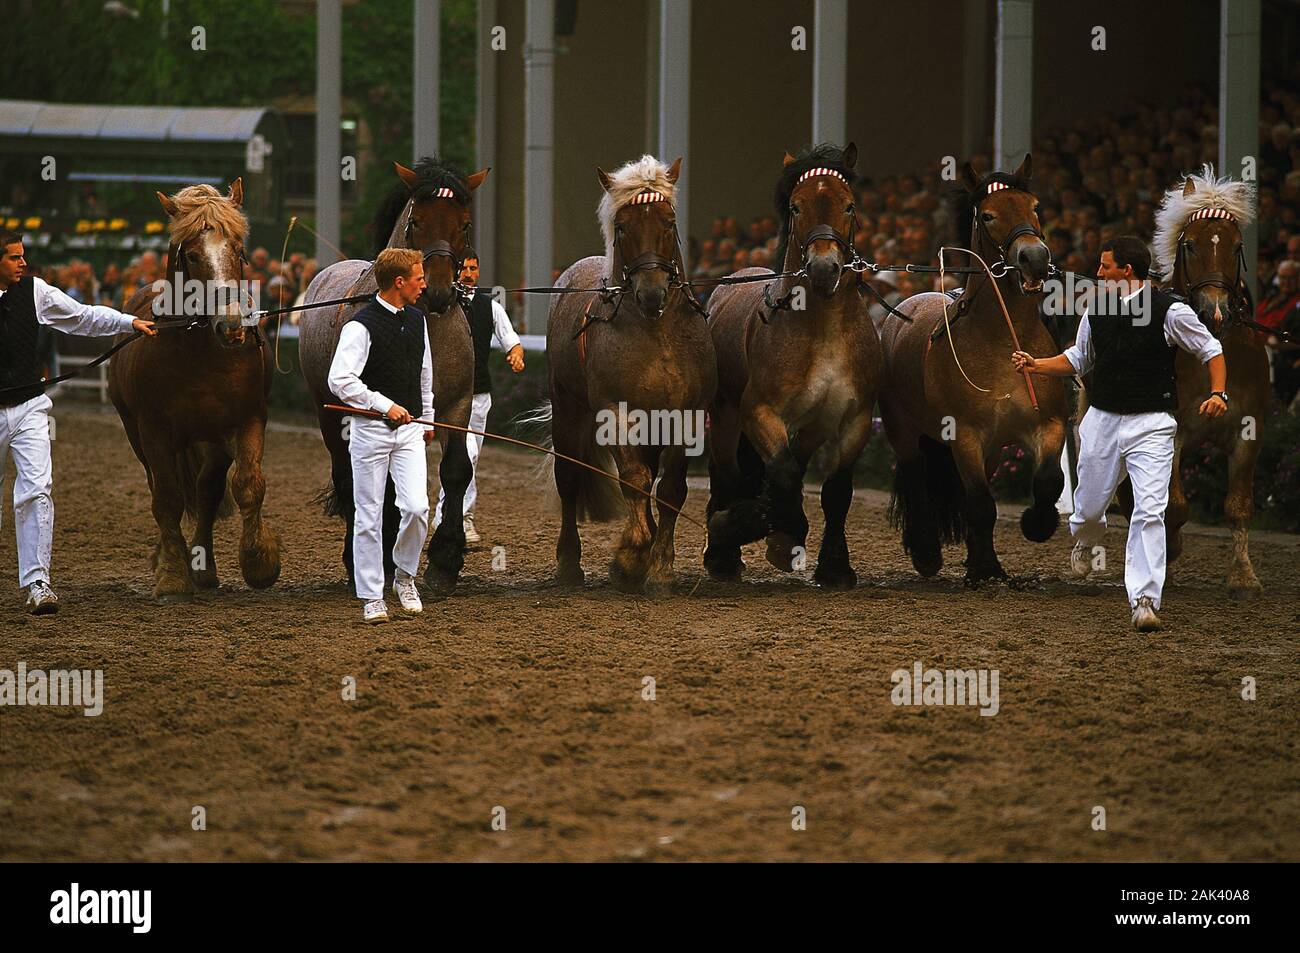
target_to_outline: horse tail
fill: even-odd
[[[341,516],[343,512],[338,491],[332,480],[322,487],[311,500],[311,504],[321,506],[326,516],[330,517]]]
[[[197,522],[201,501],[199,497],[199,479],[202,468],[203,458],[196,447],[190,446],[178,453],[176,463],[184,500],[184,516],[192,524]],[[223,496],[215,514],[218,519],[230,518],[234,511],[234,502],[230,487],[230,479],[227,475]]]
[[[616,519],[625,511],[621,486],[616,480],[617,472],[612,453],[606,448],[598,444],[595,438],[595,420],[582,429],[578,452],[574,457],[610,476],[608,478],[583,467],[578,470],[578,493],[577,514],[579,519],[590,522],[606,522]],[[523,439],[528,439],[550,450],[554,450],[552,434],[553,413],[551,401],[546,401],[531,410],[520,413],[511,422]],[[537,465],[536,478],[545,481],[552,506],[559,504],[554,476],[555,456],[548,452]]]
[[[920,439],[920,446],[926,461],[926,485],[928,501],[934,512],[942,543],[949,544],[964,542],[966,533],[965,509],[966,493],[951,448],[943,443],[922,435]]]
[[[941,545],[962,542],[965,537],[965,491],[950,448],[923,435],[919,441],[919,454],[908,458],[900,457],[896,465],[888,516],[891,527],[901,531],[904,549],[912,558],[913,564],[922,575],[931,576],[942,567]]]

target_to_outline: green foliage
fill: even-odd
[[[1275,405],[1260,431],[1261,448],[1255,471],[1254,497],[1259,525],[1291,532],[1300,532],[1300,416],[1288,412],[1279,405]],[[1181,471],[1192,520],[1217,524],[1224,521],[1224,502],[1227,491],[1227,459],[1223,453],[1211,445],[1189,446],[1184,447],[1181,462]]]

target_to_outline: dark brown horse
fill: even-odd
[[[198,320],[192,327],[135,340],[113,357],[108,371],[109,391],[135,453],[146,469],[160,536],[154,559],[154,598],[163,602],[189,598],[197,588],[217,588],[218,578],[212,537],[214,520],[227,511],[227,473],[233,460],[236,467],[230,486],[243,518],[239,565],[245,581],[254,588],[270,587],[280,575],[280,539],[261,519],[266,484],[261,464],[273,359],[259,329],[246,329],[241,322],[241,289],[247,221],[242,211],[242,181],[236,178],[227,198],[208,185],[189,186],[171,197],[157,194],[171,221],[168,287],[141,288],[125,308],[138,317],[180,318],[171,303],[199,301],[187,289],[200,286],[213,306],[197,309],[186,306],[184,317]],[[181,528],[182,514],[195,521],[188,546]]]
[[[474,356],[469,326],[455,288],[461,263],[470,249],[471,194],[487,177],[488,169],[466,176],[438,159],[423,158],[413,170],[394,162],[399,181],[375,216],[376,252],[385,247],[417,248],[425,253],[424,267],[428,288],[419,305],[425,310],[432,357],[435,413],[437,420],[461,427],[468,427],[473,395]],[[328,373],[343,325],[363,304],[351,304],[304,311],[300,320],[300,355],[303,374],[317,408],[320,430],[331,459],[332,484],[323,497],[328,513],[343,516],[347,525],[342,558],[350,587],[353,583],[353,520],[355,511],[345,417],[323,409],[323,404],[338,402],[327,386]],[[472,474],[464,433],[439,428],[437,432],[442,453],[439,475],[446,493],[442,521],[430,537],[424,581],[436,596],[453,592],[464,562],[463,498]],[[377,292],[371,261],[344,260],[327,267],[314,278],[306,292],[305,304]],[[383,524],[383,548],[386,575],[391,579],[393,568],[391,553],[400,519],[391,478],[386,489]]]
[[[1028,155],[1014,174],[993,173],[980,179],[967,162],[962,169],[970,216],[970,247],[1001,277],[972,276],[956,303],[940,292],[915,295],[897,306],[911,321],[888,318],[881,335],[886,367],[881,403],[886,432],[897,458],[891,516],[916,569],[923,577],[935,575],[943,565],[942,543],[967,542],[966,578],[969,583],[1005,577],[992,543],[997,507],[988,483],[1002,447],[1010,442],[1022,445],[1034,461],[1033,503],[1020,517],[1024,537],[1039,543],[1052,537],[1060,521],[1055,505],[1065,481],[1059,464],[1068,412],[1061,379],[1034,377],[1032,398],[1025,377],[1013,368],[1008,356],[1015,349],[1008,319],[1022,349],[1034,353],[1056,353],[1057,348],[1039,316],[1039,302],[1051,261],[1037,216],[1037,200],[1029,190],[1031,160]]]
[[[803,506],[803,475],[815,450],[829,444],[829,472],[820,494],[826,524],[813,578],[826,588],[850,588],[856,583],[843,528],[852,499],[852,470],[868,438],[881,372],[880,340],[858,290],[857,276],[849,271],[856,218],[851,184],[857,151],[852,142],[844,149],[823,144],[795,158],[787,154],[776,190],[776,208],[781,224],[778,256],[783,272],[803,272],[803,277],[719,287],[709,300],[710,329],[719,364],[719,387],[711,412],[711,491],[705,564],[714,578],[737,578],[742,568],[740,545],[767,537],[767,560],[783,571],[802,568],[808,525]],[[738,271],[739,276],[771,274],[766,268]]]
[[[1216,176],[1208,164],[1199,175],[1187,176],[1183,184],[1167,192],[1157,214],[1157,230],[1153,241],[1160,266],[1174,292],[1188,299],[1198,316],[1222,343],[1227,369],[1228,413],[1215,419],[1197,412],[1210,390],[1208,371],[1196,358],[1179,348],[1177,359],[1178,426],[1166,523],[1170,562],[1182,552],[1182,528],[1189,515],[1179,467],[1182,448],[1208,442],[1220,448],[1228,457],[1228,487],[1224,510],[1231,527],[1234,554],[1227,575],[1228,592],[1236,598],[1255,598],[1262,590],[1248,554],[1248,526],[1253,513],[1254,471],[1270,400],[1267,358],[1262,334],[1240,322],[1254,317],[1247,287],[1241,228],[1254,218],[1252,185]],[[1131,493],[1121,500],[1131,507]]]
[[[666,589],[674,580],[674,531],[677,513],[686,499],[686,453],[692,436],[702,451],[704,415],[716,387],[716,364],[705,322],[683,280],[685,266],[680,254],[673,201],[681,160],[668,167],[648,154],[610,174],[597,170],[604,193],[599,212],[607,255],[584,258],[567,268],[556,285],[584,289],[616,284],[620,290],[607,296],[580,294],[558,295],[551,304],[547,335],[553,444],[557,451],[608,469],[611,456],[619,477],[637,488],[622,488],[626,525],[610,565],[610,580],[619,590]],[[554,475],[562,506],[562,526],[557,545],[557,581],[579,586],[584,578],[577,518],[611,519],[618,513],[619,484],[563,460],[556,460]],[[667,421],[670,431],[634,438],[636,422]],[[658,477],[658,525],[647,496]]]

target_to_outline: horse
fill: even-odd
[[[448,163],[425,156],[412,169],[394,162],[399,181],[382,202],[373,221],[377,252],[388,246],[422,250],[428,287],[420,303],[425,313],[433,366],[433,388],[436,420],[467,428],[472,405],[474,356],[468,321],[458,291],[459,268],[471,249],[471,194],[488,177],[488,168],[465,176]],[[328,515],[341,515],[347,524],[342,556],[349,586],[354,588],[353,525],[355,510],[348,440],[348,419],[324,408],[324,404],[337,401],[326,382],[343,324],[363,305],[358,302],[303,311],[300,321],[300,365],[316,407],[320,431],[331,460],[331,483],[319,497]],[[436,597],[453,593],[464,562],[463,498],[472,474],[464,432],[441,429],[437,430],[442,456],[439,472],[445,495],[442,521],[430,537],[424,581]],[[350,259],[334,263],[317,274],[305,292],[305,304],[377,292],[372,261]],[[389,478],[384,502],[383,543],[386,576],[391,580],[394,569],[391,553],[400,520],[393,483]]]
[[[239,567],[246,583],[257,590],[273,585],[280,573],[280,539],[261,517],[266,485],[261,463],[273,370],[272,355],[259,328],[246,328],[241,318],[244,247],[249,225],[242,209],[242,179],[235,179],[227,197],[208,185],[189,185],[172,196],[156,193],[171,222],[167,262],[174,279],[137,290],[124,309],[137,317],[153,317],[159,294],[190,303],[189,282],[197,281],[215,292],[189,327],[132,341],[113,357],[108,368],[108,390],[132,448],[146,470],[159,537],[154,556],[154,600],[164,603],[191,599],[196,589],[216,589],[219,583],[213,543],[213,521],[231,512],[226,473],[236,464],[229,488],[243,516]],[[183,514],[194,522],[188,547],[180,524]]]
[[[851,182],[858,153],[852,142],[845,149],[823,143],[794,157],[786,153],[774,197],[780,225],[777,257],[784,273],[798,272],[800,277],[722,286],[709,299],[709,326],[719,365],[719,387],[710,413],[710,490],[705,566],[714,579],[735,580],[743,570],[740,545],[766,537],[766,560],[784,572],[801,567],[809,525],[803,509],[803,477],[812,454],[823,445],[829,445],[829,472],[820,490],[825,526],[813,580],[827,589],[848,589],[857,584],[844,533],[851,500],[853,467],[870,435],[882,364],[880,343],[855,279],[843,280],[856,258],[852,244],[857,225]],[[747,268],[735,273],[739,278],[774,274],[765,268]]]
[[[886,434],[897,458],[889,515],[917,572],[925,578],[937,574],[943,565],[942,544],[966,541],[966,584],[1007,579],[992,543],[997,504],[988,485],[1002,446],[1019,442],[1034,459],[1033,502],[1020,516],[1024,538],[1041,543],[1052,537],[1061,521],[1055,505],[1065,482],[1059,461],[1065,438],[1068,408],[1062,379],[1028,377],[1015,371],[1008,357],[1015,346],[1009,324],[1021,348],[1032,353],[1056,353],[1057,348],[1039,316],[1039,303],[1051,263],[1037,214],[1037,200],[1029,188],[1033,162],[1028,154],[1014,173],[995,172],[980,178],[967,161],[961,169],[970,224],[970,249],[991,265],[993,276],[975,273],[955,302],[942,292],[916,294],[896,306],[903,318],[887,322],[882,333],[885,372],[880,401]]]
[[[609,567],[610,582],[621,592],[669,591],[675,579],[674,531],[677,515],[687,496],[687,444],[692,428],[702,453],[705,413],[717,384],[716,362],[702,311],[686,282],[673,202],[682,159],[668,166],[647,154],[610,173],[596,169],[603,192],[598,211],[606,255],[586,257],[569,266],[556,281],[559,288],[606,288],[600,295],[560,294],[550,303],[547,329],[550,409],[553,449],[609,472],[614,465],[624,487],[609,479],[561,458],[554,461],[554,481],[561,501],[562,523],[556,549],[558,583],[569,587],[584,583],[578,517],[607,522],[625,510],[626,522]],[[638,436],[635,427],[611,426],[615,422],[676,421],[676,433]],[[648,495],[657,478],[658,525]]]
[[[1249,292],[1241,229],[1255,216],[1253,184],[1215,176],[1213,167],[1206,163],[1199,174],[1187,175],[1183,183],[1167,191],[1157,212],[1153,241],[1158,266],[1172,291],[1188,300],[1200,319],[1222,343],[1227,369],[1228,412],[1217,419],[1197,413],[1210,390],[1208,371],[1195,357],[1179,349],[1176,359],[1177,429],[1166,525],[1168,559],[1174,561],[1183,548],[1182,528],[1190,514],[1179,467],[1182,448],[1210,442],[1228,457],[1228,486],[1224,508],[1231,527],[1233,554],[1225,582],[1231,597],[1252,600],[1263,591],[1248,555],[1248,526],[1254,510],[1253,486],[1262,428],[1270,403],[1268,364],[1263,335],[1242,321],[1251,321],[1254,311]],[[1131,490],[1120,500],[1125,508],[1131,508]]]

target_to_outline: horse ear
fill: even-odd
[[[490,171],[490,166],[478,172],[473,173],[466,178],[466,183],[470,192],[475,191],[486,179]]]
[[[675,184],[678,180],[683,159],[683,157],[679,156],[668,170],[667,177],[669,181]]]
[[[785,151],[783,158],[783,166],[787,166],[795,161],[795,157],[789,153]]]
[[[1027,153],[1020,165],[1016,170],[1015,175],[1023,181],[1028,182],[1032,177],[1032,161],[1031,154]]]
[[[843,151],[843,159],[846,166],[850,169],[855,168],[858,155],[858,151],[855,142],[849,142]]]
[[[393,162],[396,173],[402,180],[409,190],[414,190],[418,183],[418,174],[411,169],[397,162]]]
[[[595,169],[600,183],[604,191],[609,192],[611,188],[611,183],[609,175],[603,170],[598,165]]]
[[[979,178],[970,162],[966,161],[962,166],[961,172],[963,184],[969,192],[974,193],[978,191],[980,182]]]
[[[229,197],[233,204],[238,207],[242,207],[243,201],[243,194],[242,177],[237,177],[230,187]]]
[[[178,213],[178,207],[174,201],[169,197],[161,192],[155,192],[162,206],[169,217],[175,217]]]
[[[1192,194],[1195,190],[1195,184],[1193,179],[1189,176],[1185,180],[1183,191],[1184,196]]]

